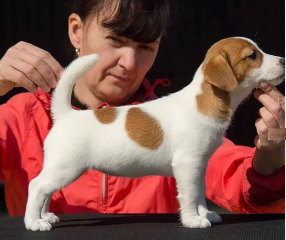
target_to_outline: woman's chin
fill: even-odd
[[[133,90],[134,86],[128,85],[122,85],[118,84],[110,83],[103,86],[103,85],[97,90],[100,90],[101,98],[103,98],[110,101],[105,101],[107,102],[119,104],[125,102],[129,97],[133,95],[136,90],[137,89]]]
[[[109,91],[103,94],[104,100],[105,98],[107,103],[108,101],[110,104],[115,103],[113,104],[118,104],[122,103],[128,99],[128,98],[133,94],[126,91],[120,91],[116,90],[118,91]]]

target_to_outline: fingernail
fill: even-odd
[[[261,91],[257,90],[253,93],[253,94],[256,99],[260,94]]]
[[[268,84],[265,82],[261,82],[260,84],[260,88],[264,89],[268,88]]]

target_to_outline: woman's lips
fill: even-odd
[[[124,83],[128,83],[132,80],[130,78],[119,76],[114,75],[110,74],[110,76],[112,76],[114,78],[118,81]]]

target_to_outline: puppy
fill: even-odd
[[[76,59],[64,72],[54,92],[52,102],[52,109],[54,124],[44,143],[44,166],[42,172],[29,184],[29,194],[24,221],[27,229],[45,231],[51,229],[51,224],[59,221],[58,217],[48,211],[50,199],[53,193],[68,185],[79,177],[88,169],[94,169],[110,175],[132,177],[140,177],[148,175],[174,176],[177,184],[181,220],[183,225],[190,228],[201,228],[210,227],[212,223],[222,222],[220,216],[214,212],[208,211],[205,200],[205,177],[206,167],[209,159],[214,152],[222,143],[222,138],[231,120],[233,113],[238,105],[263,79],[273,85],[278,85],[284,80],[285,72],[285,59],[266,54],[251,40],[244,38],[228,38],[215,43],[208,51],[204,61],[197,70],[191,83],[180,91],[163,98],[137,105],[95,110],[77,111],[72,109],[70,100],[73,87],[77,79],[91,69],[98,60],[98,55],[94,54]]]

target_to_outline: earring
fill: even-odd
[[[80,50],[76,48],[75,50],[77,57],[79,57],[80,51]]]

